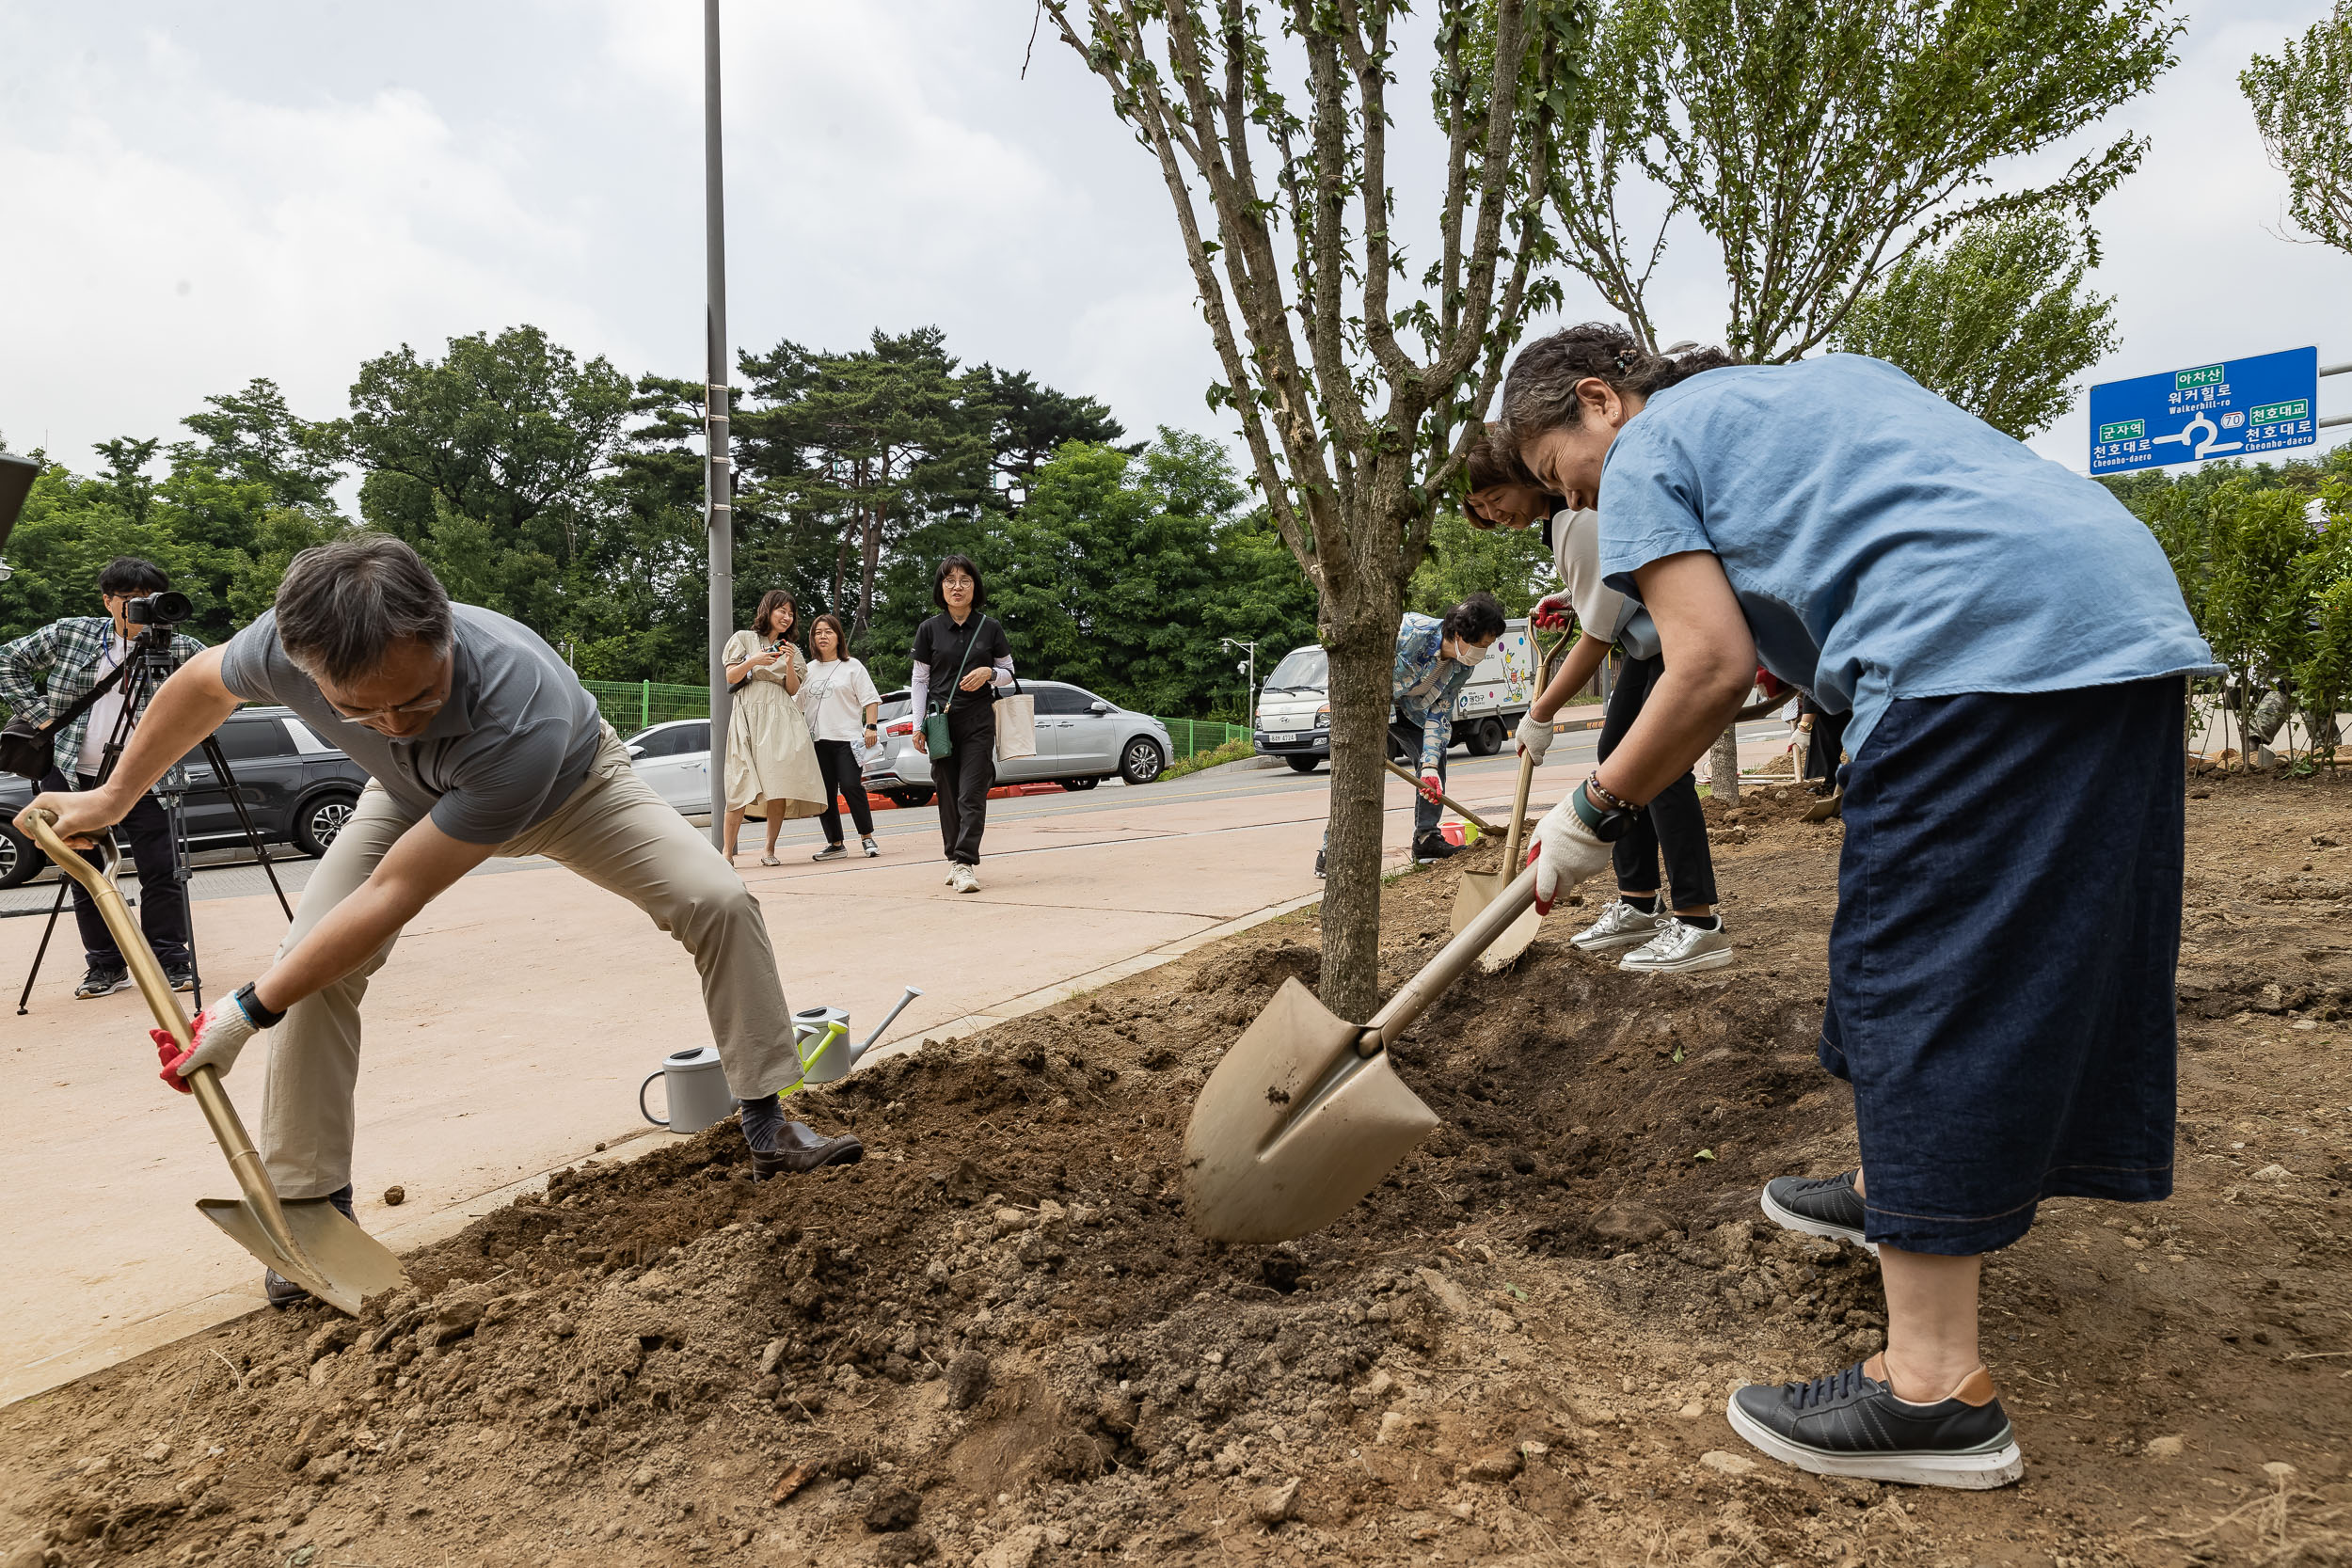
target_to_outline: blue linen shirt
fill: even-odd
[[[1450,742],[1452,721],[1462,689],[1476,667],[1442,658],[1442,619],[1407,611],[1399,626],[1391,693],[1399,715],[1406,722],[1419,726],[1422,734],[1419,771],[1424,775],[1435,771]]]
[[[2155,538],[2103,486],[2044,459],[1876,358],[1837,354],[1793,364],[1714,369],[1658,393],[1617,435],[1605,460],[1599,496],[1602,569],[1608,583],[1638,596],[1632,572],[1667,555],[1708,550],[1719,558],[1768,669],[1834,711],[1851,709],[1846,747],[1856,755],[1891,701],[1966,692],[2041,693],[2217,670]]]

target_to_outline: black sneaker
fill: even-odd
[[[270,1307],[282,1309],[312,1300],[311,1294],[303,1287],[271,1270],[265,1270],[263,1283],[265,1299]],[[342,1188],[326,1196],[334,1209],[347,1219],[354,1219],[354,1187],[348,1183]]]
[[[861,838],[861,842],[864,854],[868,858],[877,858],[882,853],[873,836],[867,835]]]
[[[1850,1243],[1877,1254],[1879,1246],[1865,1240],[1865,1201],[1854,1190],[1856,1172],[1850,1170],[1828,1179],[1784,1177],[1770,1180],[1761,1196],[1761,1205],[1768,1217],[1785,1229]]]
[[[85,999],[101,997],[130,989],[134,984],[126,968],[91,967],[74,992],[76,999]]]
[[[166,976],[170,989],[176,992],[193,992],[198,982],[193,963],[183,963],[179,965],[166,967]]]
[[[848,853],[843,843],[829,843],[826,847],[811,856],[812,861],[822,862],[847,858]]]
[[[1923,1485],[1987,1490],[2014,1482],[2025,1473],[2021,1453],[1988,1373],[1980,1366],[1946,1400],[1919,1405],[1897,1398],[1884,1379],[1883,1357],[1878,1357],[1807,1384],[1742,1386],[1731,1396],[1726,1418],[1739,1435],[1768,1456],[1812,1473]]]
[[[1438,833],[1432,833],[1416,840],[1413,852],[1416,864],[1434,863],[1460,852],[1461,847],[1452,844]]]
[[[1313,868],[1313,874],[1318,879],[1327,878],[1326,862],[1327,850],[1319,849],[1315,858]]]

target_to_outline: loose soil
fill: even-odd
[[[1284,1248],[1205,1244],[1183,1222],[1176,1160],[1191,1098],[1220,1054],[1285,978],[1317,974],[1311,911],[977,1037],[928,1047],[800,1102],[820,1128],[856,1127],[871,1150],[864,1164],[755,1187],[732,1125],[628,1163],[587,1164],[408,1261],[414,1284],[348,1321],[320,1308],[253,1315],[0,1413],[0,1564],[913,1563],[1043,1568],[1089,1563],[1424,1562],[2107,1564],[2352,1562],[2352,781],[2199,778],[2190,803],[2178,1196],[2150,1208],[2058,1201],[1986,1273],[1986,1345],[2029,1463],[2023,1484],[1990,1496],[1821,1481],[1757,1460],[1722,1419],[1731,1387],[1829,1371],[1880,1348],[1883,1301],[1867,1255],[1763,1225],[1755,1194],[1771,1175],[1839,1170],[1854,1158],[1848,1093],[1814,1063],[1839,826],[1802,824],[1799,792],[1709,806],[1739,965],[1688,979],[1634,978],[1566,947],[1577,915],[1558,917],[1513,969],[1464,984],[1397,1048],[1398,1066],[1446,1125],[1343,1222]],[[1391,985],[1443,941],[1452,868],[1401,877],[1387,892]]]

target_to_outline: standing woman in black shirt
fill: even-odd
[[[1002,625],[985,613],[986,593],[977,566],[966,556],[946,556],[934,571],[933,598],[943,611],[919,625],[914,641],[911,689],[912,710],[917,717],[914,744],[930,757],[946,855],[951,865],[946,884],[961,894],[979,891],[975,873],[985,822],[987,795],[995,781],[993,705],[998,688],[1011,684],[1014,668]],[[927,742],[924,721],[932,714],[944,714],[950,744],[946,754],[936,754]]]

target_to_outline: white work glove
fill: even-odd
[[[1554,737],[1552,723],[1536,720],[1531,711],[1523,716],[1515,733],[1518,754],[1532,758],[1534,765],[1541,766],[1545,761],[1549,747]]]
[[[184,1053],[165,1030],[150,1030],[164,1067],[158,1077],[182,1094],[193,1092],[185,1079],[198,1068],[211,1066],[218,1078],[226,1078],[245,1043],[256,1033],[258,1027],[234,994],[208,1006],[195,1018],[191,1029],[194,1045]]]
[[[1540,915],[1547,912],[1575,887],[1611,863],[1613,847],[1597,837],[1575,814],[1573,793],[1551,808],[1534,828],[1529,860],[1536,868],[1535,907]]]

